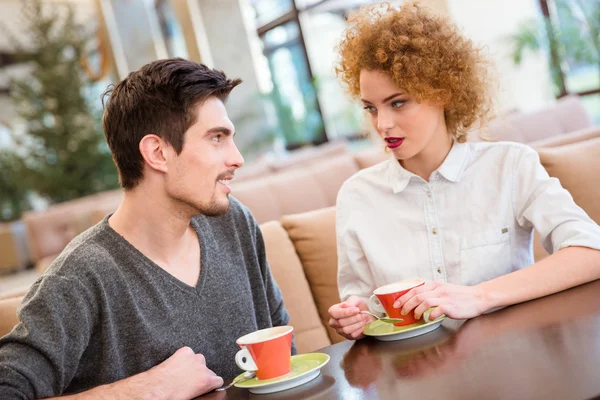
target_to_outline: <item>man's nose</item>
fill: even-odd
[[[228,155],[227,161],[226,163],[228,167],[234,168],[236,169],[241,167],[244,163],[244,159],[239,150],[235,144],[232,144],[230,153]]]

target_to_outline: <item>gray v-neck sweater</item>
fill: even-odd
[[[108,217],[73,240],[46,272],[31,288],[18,311],[20,322],[11,333],[0,340],[0,399],[29,399],[78,392],[122,379],[147,370],[165,360],[181,347],[188,346],[206,357],[207,366],[226,380],[242,372],[235,366],[234,357],[238,349],[235,341],[238,337],[258,329],[287,324],[289,320],[280,292],[270,273],[261,232],[250,212],[232,197],[228,214],[218,217],[196,216],[191,220],[201,244],[201,271],[197,286],[192,287],[175,278],[142,254],[108,225]]]

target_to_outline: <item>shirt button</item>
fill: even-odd
[[[432,234],[436,235],[437,233],[436,228],[433,228],[432,230]]]
[[[427,196],[430,197],[431,197],[431,192],[429,191],[427,191]]]
[[[439,275],[440,273],[441,275],[441,268],[438,267],[437,271]]]

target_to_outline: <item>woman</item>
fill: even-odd
[[[366,301],[376,287],[398,280],[417,277],[425,278],[428,283],[407,293],[394,304],[404,314],[413,313],[418,320],[429,307],[436,307],[429,317],[434,319],[442,315],[458,319],[472,318],[495,308],[517,303],[547,295],[600,278],[600,229],[573,200],[556,179],[550,178],[540,163],[536,152],[527,146],[515,143],[466,143],[466,131],[477,121],[484,121],[489,109],[485,60],[471,42],[460,35],[452,24],[412,4],[396,9],[388,5],[375,4],[362,9],[350,19],[350,25],[339,47],[341,59],[336,71],[353,96],[359,97],[375,129],[395,158],[359,172],[344,184],[338,196],[337,225],[339,267],[338,282],[342,303],[330,307],[330,325],[348,339],[361,339],[363,327],[373,319],[358,312],[368,309]],[[533,264],[532,232],[534,228],[540,233],[544,247],[555,254]]]

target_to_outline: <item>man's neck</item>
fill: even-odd
[[[110,218],[108,222],[112,228],[146,256],[161,266],[167,266],[178,260],[190,245],[190,239],[198,241],[190,225],[191,215],[177,209],[176,205],[163,196],[155,192],[151,193],[142,186],[126,191],[122,202],[117,210]]]

